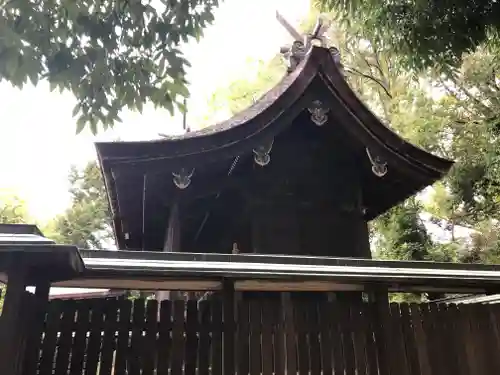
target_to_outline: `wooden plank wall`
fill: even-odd
[[[205,301],[162,301],[159,305],[156,300],[110,300],[50,301],[43,332],[39,337],[38,366],[26,366],[30,371],[24,375],[140,375],[219,375],[295,374],[304,375],[326,374],[359,375],[500,375],[500,305],[394,304],[382,306],[376,304],[321,301],[317,303],[290,305],[281,308],[278,300],[265,298],[251,301],[237,301],[234,312],[235,328],[224,319],[224,310],[221,300]],[[224,360],[224,353],[233,353],[234,361]],[[224,347],[225,342],[231,345],[231,351]]]

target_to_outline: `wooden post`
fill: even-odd
[[[25,350],[25,334],[27,333],[25,329],[26,322],[22,317],[28,317],[30,309],[26,290],[27,282],[26,269],[19,269],[8,272],[8,278],[7,287],[2,314],[0,318],[0,374],[5,375],[22,375]]]
[[[223,375],[235,375],[235,330],[235,300],[234,283],[230,280],[224,280],[223,285],[223,291],[222,295],[224,308],[223,315],[224,332],[223,347]]]
[[[47,310],[50,288],[50,283],[46,281],[43,281],[36,283],[35,296],[35,304],[33,312],[33,319],[30,325],[28,340],[26,345],[25,364],[24,374],[27,375],[35,374],[38,365],[41,340],[41,336],[43,331],[45,316]]]

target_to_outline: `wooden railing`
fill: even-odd
[[[174,301],[104,299],[72,301],[53,300],[49,302],[43,328],[32,335],[28,349],[30,362],[25,365],[25,375],[82,375],[140,375],[184,375],[232,374],[245,375],[270,374],[401,375],[477,375],[500,374],[500,305],[398,304],[313,300],[300,304],[269,297],[249,300],[240,299],[234,303],[234,310],[230,314],[222,299],[212,299],[199,302],[178,300]]]

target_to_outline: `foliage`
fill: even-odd
[[[421,208],[415,198],[411,198],[404,203],[395,207],[391,210],[378,218],[374,225],[379,236],[377,243],[377,257],[383,259],[416,260],[422,261],[429,259],[429,250],[433,244],[432,240],[422,220],[419,216]]]
[[[51,224],[51,228],[54,233],[53,239],[58,243],[73,244],[81,248],[102,249],[110,246],[113,242],[112,225],[105,188],[99,168],[96,162],[93,161],[88,163],[84,169],[80,170],[73,167],[70,173],[69,180],[71,186],[70,191],[72,198],[72,204],[63,214],[55,218]]]
[[[42,79],[48,80],[52,89],[72,92],[78,101],[73,112],[74,116],[78,116],[77,133],[88,125],[94,134],[100,125],[105,129],[120,120],[119,111],[125,108],[141,111],[145,102],[149,101],[172,112],[175,106],[182,109],[182,97],[188,97],[185,74],[189,64],[178,47],[192,37],[201,38],[203,28],[213,21],[213,9],[218,6],[218,0],[162,0],[158,2],[135,0],[73,1],[35,0],[0,1],[0,81],[5,80],[20,88],[29,81],[35,85]]]
[[[279,81],[286,71],[286,67],[284,62],[280,56],[276,56],[268,62],[260,61],[254,62],[255,76],[243,79],[232,82],[228,87],[221,87],[216,90],[209,100],[209,104],[211,115],[219,111],[226,109],[233,115],[243,111],[254,103]]]
[[[421,69],[438,65],[442,67],[452,67],[459,66],[464,53],[473,51],[481,44],[489,41],[490,37],[500,29],[500,5],[498,1],[485,0],[436,1],[398,0],[394,1],[372,0],[365,1],[355,0],[316,0],[315,3],[324,10],[335,11],[339,18],[348,24],[355,23],[363,26],[364,33],[374,40],[385,45],[387,50],[392,51],[406,68]]]
[[[8,194],[0,194],[0,224],[27,224],[30,220],[28,210],[24,201],[20,198],[14,195]]]
[[[8,192],[0,192],[0,224],[26,224],[30,223],[30,219],[27,207],[25,202],[19,197]],[[0,288],[0,315],[2,310],[5,296],[6,289],[1,287]]]

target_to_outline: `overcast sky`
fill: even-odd
[[[181,132],[181,121],[179,117],[172,118],[168,112],[146,107],[143,114],[126,112],[122,114],[123,123],[113,130],[94,137],[89,134],[75,135],[75,120],[71,115],[75,102],[71,94],[51,93],[43,83],[36,87],[27,86],[21,91],[3,82],[0,86],[1,111],[0,134],[0,194],[9,191],[15,192],[27,201],[31,214],[39,220],[47,220],[65,208],[69,202],[67,176],[71,164],[82,165],[95,156],[93,142],[97,140],[110,140],[119,137],[124,140],[139,140],[156,138],[158,133]],[[193,65],[189,75],[192,97],[189,103],[189,119],[193,122],[207,113],[206,102],[214,90],[238,78],[253,73],[247,71],[249,59],[268,59],[275,55],[283,44],[289,42],[291,38],[275,20],[275,11],[279,10],[293,24],[297,25],[308,12],[310,0],[225,0],[217,11],[215,24],[206,30],[205,37],[199,44],[190,43],[184,50]]]

